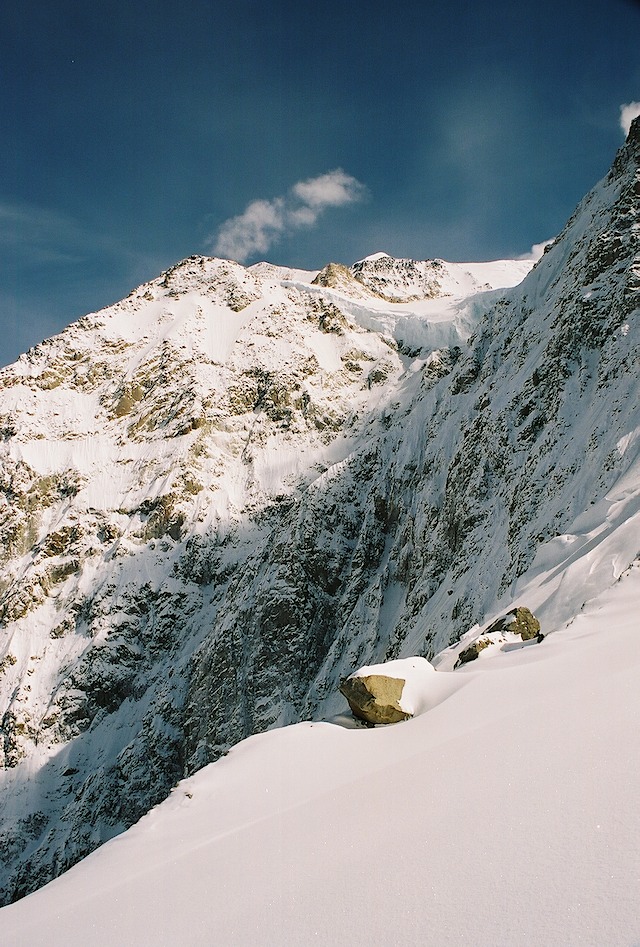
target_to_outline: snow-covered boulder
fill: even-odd
[[[341,683],[340,690],[347,700],[353,715],[371,724],[386,724],[408,719],[426,708],[429,702],[429,691],[435,669],[425,658],[413,657],[360,668]]]

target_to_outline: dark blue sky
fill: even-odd
[[[622,139],[619,106],[640,100],[640,5],[629,0],[562,0],[467,2],[326,2],[314,5],[280,0],[192,0],[187,5],[161,0],[19,1],[0,11],[0,365],[84,313],[118,300],[139,283],[193,252],[215,252],[223,224],[260,198],[281,214],[266,251],[246,254],[247,263],[260,259],[314,269],[332,260],[348,263],[382,248],[395,255],[475,260],[517,255],[557,233],[584,193],[605,173]],[[361,184],[348,192],[355,200],[296,204],[291,188],[337,169]],[[313,211],[304,224],[295,222],[300,207]]]

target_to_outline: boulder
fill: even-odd
[[[499,618],[495,621],[486,629],[486,633],[499,632],[509,632],[520,635],[523,641],[538,637],[541,641],[540,627],[540,623],[528,608],[520,606],[512,609],[505,615]]]
[[[340,686],[340,691],[346,698],[353,715],[371,724],[382,724],[395,723],[410,718],[412,714],[402,709],[400,702],[405,683],[404,678],[392,677],[381,674],[373,674],[365,676],[352,676],[343,681]]]
[[[493,643],[489,638],[480,638],[475,641],[467,648],[459,654],[456,662],[453,669],[456,669],[461,665],[477,659],[481,651]]]
[[[490,646],[494,646],[508,641],[507,635],[519,636],[523,642],[536,638],[539,643],[544,637],[540,630],[540,623],[528,608],[519,605],[490,624],[480,636],[473,641],[466,649],[460,652],[454,666],[454,670],[464,664],[477,659],[481,651]]]

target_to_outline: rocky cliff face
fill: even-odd
[[[380,253],[349,268],[331,265],[317,275],[192,256],[110,309],[86,317],[0,373],[0,622],[0,709],[3,761],[0,842],[3,899],[15,899],[47,881],[164,798],[176,780],[216,758],[249,733],[335,710],[338,681],[355,667],[409,654],[432,656],[489,613],[531,563],[540,543],[568,530],[574,519],[615,485],[637,459],[637,319],[640,302],[640,122],[636,121],[608,176],[586,197],[559,237],[523,282],[528,265],[398,261]]]

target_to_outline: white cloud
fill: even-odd
[[[620,106],[620,126],[626,136],[629,132],[631,123],[634,118],[640,115],[640,102],[635,101]]]
[[[546,248],[554,242],[554,239],[550,239],[537,244],[535,244],[531,247],[530,251],[517,257],[518,260],[529,260],[536,261],[541,258]]]
[[[363,187],[357,180],[340,169],[330,172],[297,184],[292,189],[292,193],[306,205],[320,210],[329,206],[340,206],[354,202],[362,196]]]
[[[243,213],[224,222],[207,244],[216,254],[244,262],[257,253],[264,253],[283,235],[301,228],[313,226],[326,208],[343,206],[361,200],[367,189],[356,179],[339,168],[317,177],[296,183],[286,197],[277,197],[271,200],[255,200],[248,205]]]
[[[256,200],[248,205],[243,214],[229,219],[219,229],[214,246],[215,253],[241,261],[245,260],[256,252],[264,253],[286,228],[284,202],[280,197],[272,201]]]
[[[295,229],[299,227],[312,226],[316,223],[318,216],[317,210],[307,206],[302,206],[296,209],[289,209],[287,216],[287,222],[290,228]]]

